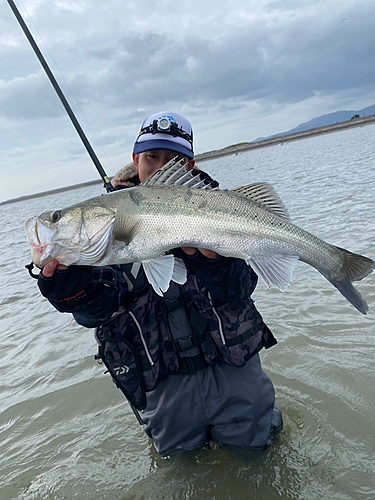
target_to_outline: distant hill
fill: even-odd
[[[292,129],[288,131],[280,133],[267,137],[257,138],[254,142],[260,141],[271,138],[299,132],[323,126],[325,126],[349,120],[355,115],[359,115],[360,117],[364,117],[375,114],[375,105],[373,105],[360,110],[355,110],[339,111],[321,116],[313,119],[307,122],[303,123]]]

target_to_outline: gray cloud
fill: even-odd
[[[375,47],[375,40],[373,36],[374,14],[370,11],[365,14],[366,22],[358,23],[359,14],[351,16],[352,24],[341,24],[330,19],[317,25],[311,23],[311,19],[297,19],[286,27],[282,25],[273,27],[271,32],[264,26],[250,26],[241,32],[232,33],[213,39],[187,35],[179,37],[168,34],[156,34],[152,32],[128,33],[114,46],[90,52],[90,58],[106,60],[108,72],[97,76],[77,75],[72,83],[78,94],[88,95],[91,100],[105,101],[114,107],[132,104],[136,106],[157,104],[164,101],[179,100],[190,103],[207,99],[208,104],[238,98],[249,100],[264,98],[273,100],[277,103],[298,101],[309,98],[318,92],[324,94],[346,89],[356,89],[374,80],[375,72],[374,65],[370,63]]]
[[[0,112],[4,117],[16,119],[34,119],[38,117],[49,118],[55,118],[63,114],[62,106],[58,102],[51,86],[46,80],[44,73],[40,70],[38,74],[29,75],[24,78],[18,77],[8,82],[0,82]]]
[[[86,3],[68,0],[61,2],[39,0],[29,5],[34,21],[73,93],[74,99],[34,29],[30,27],[83,127],[93,137],[82,113],[86,116],[100,141],[118,159],[124,151],[128,155],[141,122],[147,114],[162,108],[174,109],[186,114],[199,132],[196,136],[197,150],[203,150],[282,131],[323,113],[339,109],[373,104],[375,73],[373,62],[375,13],[369,1],[353,0],[340,4],[333,0],[303,2],[295,0],[247,2],[233,0],[230,9],[224,0],[203,2],[195,0],[186,5],[173,2],[124,3],[119,0]],[[27,147],[36,146],[42,144],[43,155],[59,153],[62,163],[80,156],[79,141],[64,111],[19,27],[5,3],[0,5],[0,149],[5,159],[12,149],[21,145],[27,156]],[[55,137],[62,139],[56,149]]]
[[[318,21],[308,15],[275,24],[272,29],[263,22],[252,23],[236,31],[230,31],[213,39],[193,34],[157,33],[151,31],[129,32],[105,45],[105,37],[91,35],[80,48],[74,47],[73,52],[68,45],[62,53],[63,66],[69,54],[82,63],[66,77],[78,101],[86,109],[96,102],[109,108],[150,106],[165,102],[183,101],[190,104],[204,100],[209,107],[216,107],[216,102],[236,99],[249,100],[267,98],[277,103],[298,101],[309,98],[318,92],[326,94],[345,89],[355,89],[375,80],[375,68],[371,61],[375,43],[373,32],[375,17],[374,11],[361,2],[360,7],[345,13],[347,22],[341,21],[341,16],[328,15]],[[61,109],[55,104],[53,94],[48,92],[45,78],[40,73],[7,83],[1,89],[0,112],[4,117],[32,118],[38,106],[40,116],[48,118],[61,115]],[[272,12],[294,8],[294,2],[270,2],[264,9]],[[56,6],[45,7],[43,18],[56,12]]]

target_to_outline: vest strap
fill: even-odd
[[[207,339],[205,335],[200,336],[192,335],[191,336],[187,336],[185,337],[179,338],[171,342],[172,348],[177,353],[186,351],[194,347],[197,347],[206,341],[207,341]]]
[[[227,339],[226,342],[228,347],[231,347],[238,344],[243,342],[251,337],[251,333],[252,332],[248,331],[244,333],[231,339]]]
[[[190,375],[194,374],[198,371],[208,366],[208,365],[202,354],[193,357],[183,358],[179,359],[180,364],[180,368],[178,373],[181,375]]]
[[[166,299],[159,301],[156,305],[157,310],[160,312],[168,313],[173,311],[185,305],[192,300],[190,293],[188,291],[172,299]]]

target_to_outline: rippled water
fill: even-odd
[[[315,270],[304,264],[298,264],[292,286],[284,293],[259,285],[255,295],[257,306],[279,341],[277,346],[261,354],[264,368],[275,384],[278,404],[284,413],[285,429],[272,448],[263,453],[234,455],[223,449],[203,450],[187,453],[171,460],[161,460],[154,451],[123,397],[93,358],[96,350],[92,332],[79,326],[66,314],[59,314],[38,294],[35,280],[30,279],[23,266],[31,260],[23,229],[26,218],[48,209],[53,209],[101,193],[101,187],[77,190],[0,207],[0,234],[2,239],[0,297],[0,499],[246,499],[314,499],[358,500],[375,498],[375,273],[357,286],[370,305],[370,313],[363,317]],[[254,151],[201,164],[224,187],[233,187],[258,181],[267,181],[273,184],[285,203],[295,223],[332,243],[375,258],[375,125]]]

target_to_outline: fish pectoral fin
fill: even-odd
[[[150,284],[154,290],[159,296],[163,296],[163,292],[166,292],[168,289],[173,276],[174,269],[175,265],[175,259],[173,255],[163,255],[163,256],[150,260],[142,261],[142,265],[147,279]]]
[[[298,256],[277,256],[279,257],[251,259],[247,261],[248,263],[253,269],[265,282],[270,288],[275,287],[282,291],[284,291],[291,284],[293,271],[298,261]]]
[[[132,233],[129,227],[130,225],[129,215],[127,211],[125,203],[120,202],[116,209],[116,211],[113,228],[113,236],[116,240],[125,242],[128,246],[131,241],[132,239]]]
[[[173,281],[178,284],[182,285],[182,284],[186,283],[187,279],[187,270],[183,261],[184,260],[175,257],[174,260],[174,265],[172,277],[172,281]]]
[[[280,217],[290,221],[290,216],[287,209],[279,196],[273,186],[267,183],[254,183],[249,185],[236,188],[231,191],[247,198],[254,202],[256,202],[264,208]]]

